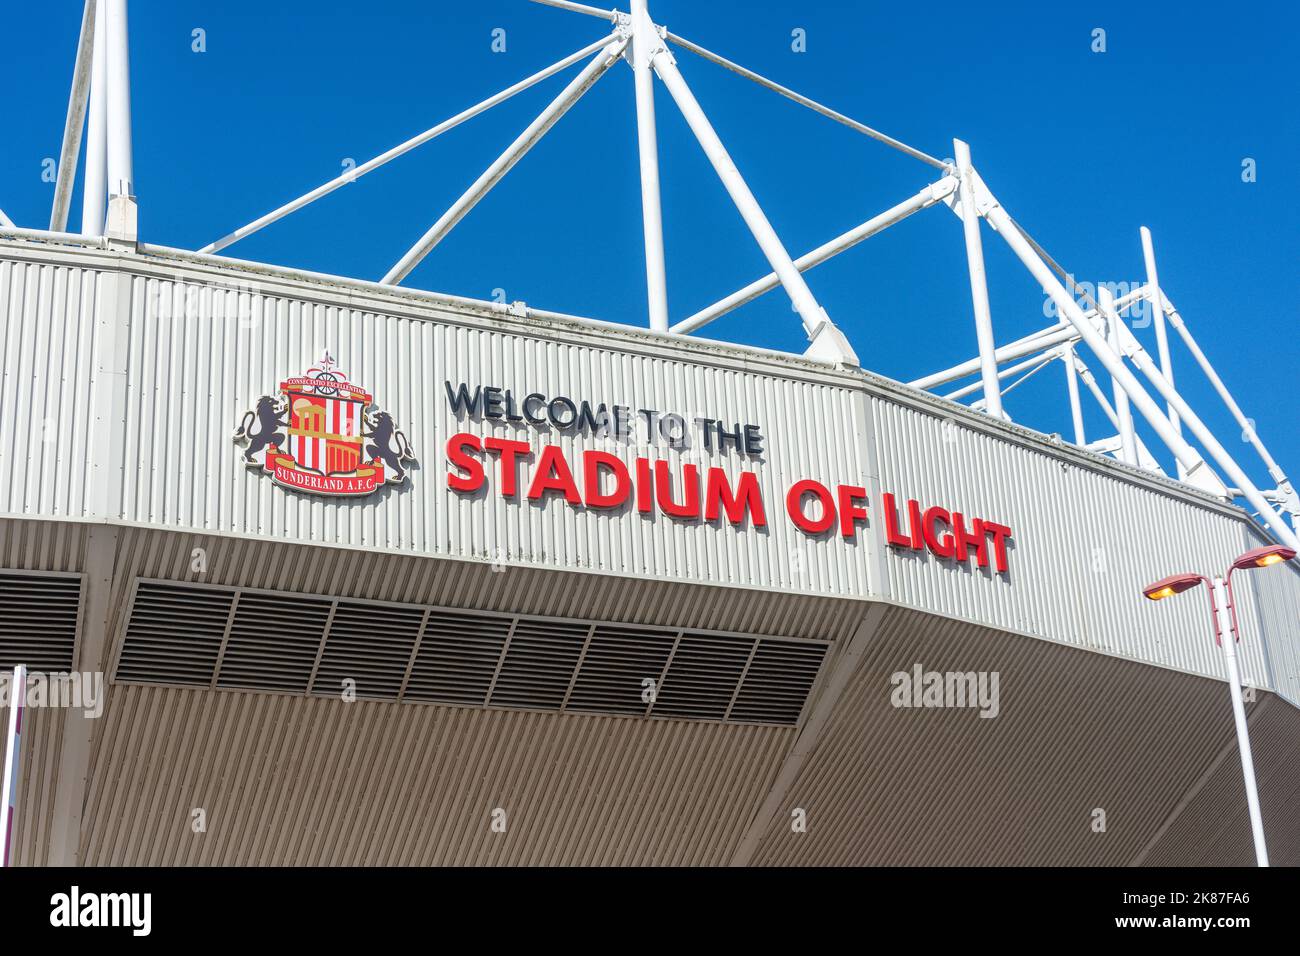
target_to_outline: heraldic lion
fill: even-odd
[[[401,463],[415,460],[414,454],[403,432],[395,428],[393,420],[389,413],[380,411],[374,417],[364,416],[366,430],[362,434],[372,441],[366,445],[366,454],[369,460],[381,459],[391,470],[395,481],[400,483],[405,477],[405,469]]]
[[[255,409],[245,412],[240,424],[234,434],[234,441],[239,442],[248,442],[248,446],[244,453],[245,464],[257,464],[253,456],[271,443],[280,448],[287,442],[285,434],[277,430],[287,423],[281,419],[288,403],[278,403],[270,396],[262,396],[258,401]],[[258,427],[256,431],[249,431],[255,421]]]

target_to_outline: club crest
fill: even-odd
[[[245,412],[233,439],[244,447],[244,465],[270,473],[275,483],[308,493],[332,496],[363,496],[373,493],[385,483],[400,484],[406,480],[407,464],[415,461],[413,450],[388,413],[373,407],[373,396],[362,387],[350,382],[327,351],[321,360],[303,374],[280,383],[278,397],[263,395],[252,410]]]

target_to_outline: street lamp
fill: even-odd
[[[1143,589],[1144,596],[1154,601],[1173,596],[1203,583],[1208,587],[1216,640],[1222,648],[1227,665],[1234,717],[1254,843],[1258,866],[1269,866],[1248,732],[1241,695],[1240,676],[1236,658],[1235,643],[1239,640],[1231,584],[1232,574],[1238,570],[1248,570],[1265,567],[1295,558],[1297,551],[1281,545],[1269,545],[1250,550],[1236,559],[1223,578],[1209,579],[1199,574],[1181,574],[1167,577]]]

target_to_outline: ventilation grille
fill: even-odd
[[[45,672],[68,672],[72,669],[80,596],[80,577],[70,575],[24,574],[0,572],[0,667],[7,670],[25,664],[30,670]]]
[[[123,648],[116,671],[119,680],[169,683],[206,686],[210,684],[234,599],[233,593],[211,590],[199,590],[154,583],[141,582],[138,586]]]
[[[785,725],[797,724],[826,653],[826,642],[664,629],[607,623],[333,599],[316,595],[189,586],[142,580],[138,584],[115,676],[118,682],[199,686],[461,705]]]

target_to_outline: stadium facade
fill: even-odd
[[[18,864],[1250,864],[1254,856],[1223,666],[1202,598],[1151,604],[1141,590],[1174,560],[1208,573],[1268,539],[1242,510],[1213,495],[846,365],[543,312],[524,305],[462,299],[105,239],[0,238],[0,665],[105,676],[103,711],[33,706],[25,711],[12,860]],[[1300,572],[1292,563],[1234,581],[1247,711],[1272,862],[1300,864]],[[975,703],[996,680],[996,706],[952,706],[953,673]],[[930,674],[948,675],[941,707],[927,695]]]

